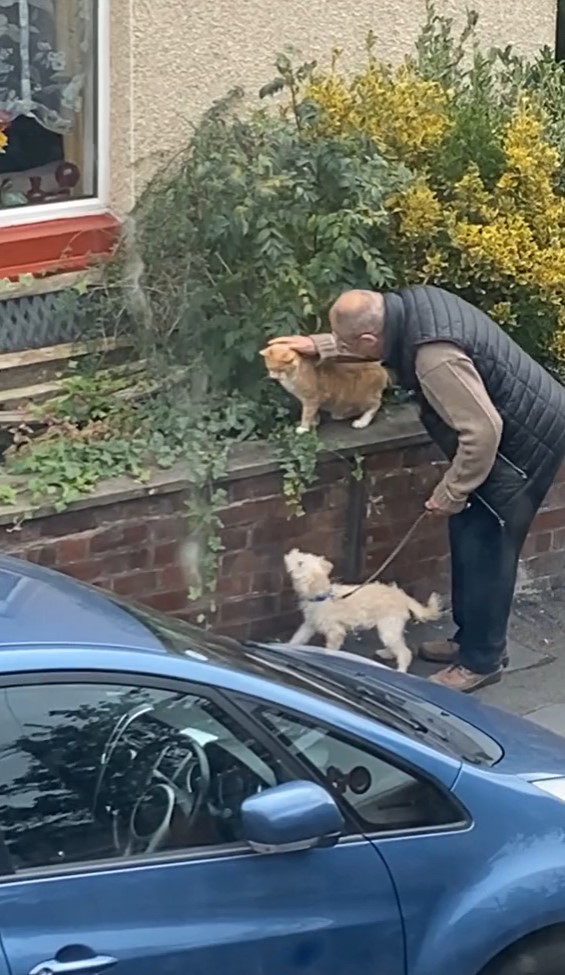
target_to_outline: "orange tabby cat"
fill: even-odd
[[[328,361],[316,364],[285,346],[275,344],[264,349],[259,353],[264,358],[270,377],[280,382],[283,387],[302,403],[302,418],[297,432],[305,432],[318,425],[320,409],[329,412],[333,419],[344,419],[354,417],[353,428],[362,429],[369,425],[381,406],[383,392],[391,382],[386,369],[379,363],[341,363]]]

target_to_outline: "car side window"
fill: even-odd
[[[254,713],[285,748],[307,765],[334,794],[344,802],[364,831],[370,833],[432,827],[454,824],[462,819],[459,812],[442,792],[424,778],[416,777],[381,757],[368,746],[349,739],[334,730],[278,708],[260,705]]]
[[[194,849],[240,845],[240,805],[249,796],[286,780],[280,764],[258,740],[211,696],[109,683],[65,682],[0,688],[0,826],[15,871]]]

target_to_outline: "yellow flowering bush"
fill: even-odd
[[[428,20],[418,44],[417,55],[395,70],[374,60],[371,47],[365,67],[349,77],[334,55],[330,71],[312,69],[302,91],[305,101],[316,109],[309,124],[309,136],[347,137],[352,132],[364,134],[384,160],[405,165],[411,172],[410,182],[386,200],[392,219],[387,254],[399,283],[431,283],[451,288],[479,305],[538,357],[557,359],[565,368],[565,199],[562,186],[565,167],[565,114],[558,100],[565,104],[565,75],[562,67],[553,64],[543,55],[534,66],[506,51],[482,55],[473,36],[477,18],[472,14],[462,37],[455,41],[449,21],[437,15],[429,3]],[[470,66],[465,66],[466,41],[474,41]]]
[[[421,166],[431,159],[441,144],[451,124],[447,110],[449,99],[448,93],[436,82],[419,78],[412,66],[404,65],[394,72],[371,59],[365,70],[349,81],[336,72],[337,61],[334,57],[332,72],[326,76],[319,74],[311,77],[305,89],[305,96],[325,109],[320,121],[320,129],[326,134],[340,135],[350,131],[363,132],[370,136],[377,148],[386,155],[392,153],[409,166]]]
[[[389,205],[397,216],[399,234],[405,241],[416,241],[434,238],[444,223],[444,215],[442,205],[435,192],[423,178],[415,181],[402,192],[393,197],[389,198]]]

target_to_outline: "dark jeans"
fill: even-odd
[[[449,524],[452,570],[452,611],[457,630],[454,640],[460,647],[459,661],[463,666],[476,673],[492,673],[501,666],[506,650],[507,630],[514,594],[520,552],[532,521],[553,478],[547,478],[547,484],[529,484],[512,505],[512,512],[503,526],[481,502],[473,498],[468,508],[459,514],[450,518]]]

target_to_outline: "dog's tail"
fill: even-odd
[[[432,593],[426,605],[422,604],[411,597],[407,596],[408,604],[408,608],[411,614],[417,621],[422,622],[437,620],[442,616],[442,609],[440,597],[437,593]]]

